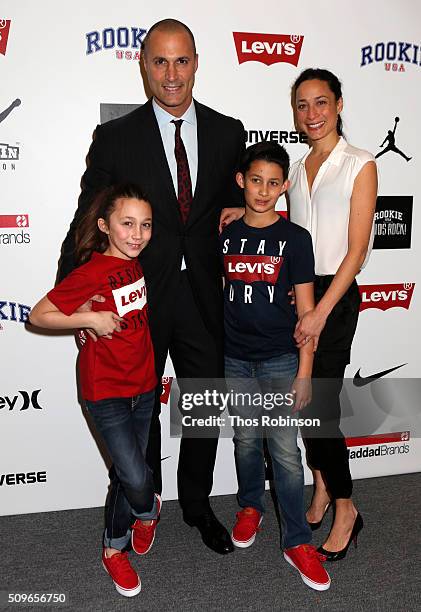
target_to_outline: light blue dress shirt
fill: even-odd
[[[196,187],[198,162],[197,129],[197,124],[195,108],[193,100],[182,117],[175,117],[166,111],[156,103],[154,98],[152,104],[158,124],[166,156],[173,182],[176,195],[178,194],[177,166],[174,152],[175,142],[175,126],[172,120],[182,119],[181,131],[181,135],[186,151],[189,167],[192,186],[193,195]]]

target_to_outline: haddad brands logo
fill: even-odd
[[[0,486],[9,485],[31,484],[40,483],[47,483],[47,471],[30,471],[32,472],[14,473],[6,473],[0,474]]]
[[[398,284],[359,285],[359,289],[361,298],[360,312],[369,308],[375,308],[384,311],[393,308],[400,307],[408,310],[411,302],[415,285],[414,283],[402,283]]]
[[[249,61],[257,61],[269,65],[282,62],[291,64],[297,67],[304,37],[299,35],[264,34],[258,33],[233,32],[233,35],[239,64]]]
[[[375,233],[373,249],[402,249],[411,247],[412,220],[413,196],[378,196],[376,205],[374,233]]]
[[[251,144],[262,141],[266,141],[277,142],[281,144],[306,144],[308,141],[307,135],[302,132],[282,130],[245,130],[245,139],[247,143]]]
[[[12,397],[6,396],[0,397],[0,410],[5,409],[9,411],[16,410],[22,411],[27,410],[32,407],[37,410],[42,410],[42,407],[39,403],[38,399],[41,389],[37,389],[29,393],[26,391],[19,390],[17,394]]]
[[[20,150],[18,145],[12,145],[8,143],[0,142],[0,168],[3,170],[9,170],[7,169],[15,170],[16,166],[15,162],[19,159],[19,154]],[[5,109],[2,111],[0,111],[0,123],[2,123],[8,116],[11,112],[21,104],[21,100],[17,98]]]
[[[361,437],[347,438],[346,442],[350,459],[357,459],[373,457],[396,456],[410,453],[410,447],[407,443],[410,439],[410,431],[405,431],[401,432],[396,432],[381,434],[375,434]],[[354,447],[361,447],[357,450],[352,450]]]
[[[85,35],[86,39],[86,56],[104,50],[115,50],[115,55],[117,59],[135,60],[140,61],[140,56],[141,44],[143,39],[146,34],[147,30],[139,27],[121,27],[115,28],[109,27],[99,31],[93,31],[89,32]]]
[[[11,22],[11,20],[0,19],[0,54],[4,55],[5,57],[9,34]]]
[[[30,234],[24,231],[24,229],[29,227],[29,216],[26,214],[22,214],[18,215],[0,215],[0,245],[21,244],[26,244],[30,243]],[[11,229],[14,231],[3,232],[2,229]]]
[[[386,71],[401,72],[405,72],[407,67],[412,64],[419,67],[421,64],[420,49],[419,45],[407,42],[397,41],[390,41],[386,42],[379,42],[367,45],[361,48],[361,67],[380,62],[384,64]]]

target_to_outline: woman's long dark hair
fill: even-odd
[[[318,80],[326,82],[334,95],[337,102],[342,96],[342,87],[341,83],[336,75],[326,69],[314,68],[308,68],[301,73],[297,78],[292,87],[292,101],[295,109],[296,93],[299,86],[304,82],[310,80]],[[340,115],[338,115],[336,130],[339,136],[343,136],[343,123]]]
[[[94,251],[102,253],[108,248],[109,244],[108,235],[100,230],[97,223],[99,218],[103,218],[108,225],[110,216],[115,208],[116,201],[121,198],[133,198],[148,202],[148,199],[140,187],[134,184],[128,183],[110,186],[97,193],[88,209],[78,222],[75,234],[75,256],[77,264],[80,265],[88,261]]]

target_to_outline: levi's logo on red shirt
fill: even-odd
[[[408,310],[409,308],[415,286],[415,283],[405,283],[403,284],[390,284],[368,285],[360,285],[359,289],[362,301],[360,307],[360,311],[370,308],[377,308],[384,311],[391,308],[400,307]]]
[[[251,283],[259,281],[264,281],[274,285],[278,278],[280,269],[283,262],[283,257],[259,255],[224,255],[224,266],[227,279],[231,281],[236,280],[240,280],[246,283]]]
[[[145,281],[143,277],[133,283],[112,291],[117,311],[122,318],[125,314],[134,310],[141,310],[146,305],[147,301]]]
[[[269,65],[280,62],[289,63],[297,67],[304,37],[300,35],[293,35],[271,34],[255,33],[233,32],[233,33],[239,64],[249,61],[257,61]]]

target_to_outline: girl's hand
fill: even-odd
[[[297,376],[294,380],[290,391],[294,394],[295,400],[293,411],[293,413],[297,412],[301,410],[311,402],[312,396],[312,385],[310,377],[300,378]]]
[[[105,337],[111,339],[113,333],[117,331],[121,331],[120,321],[121,323],[125,320],[116,314],[110,311],[99,311],[97,312],[92,312],[92,323],[90,327],[94,330],[97,336]]]
[[[236,207],[234,208],[226,208],[222,209],[220,216],[219,227],[219,233],[222,233],[223,229],[232,222],[240,219],[244,216],[245,212],[245,207]]]
[[[314,353],[317,349],[319,337],[326,323],[326,317],[322,315],[316,308],[306,312],[297,323],[294,334],[294,338],[297,344],[297,348],[302,348],[312,337],[314,340]]]

